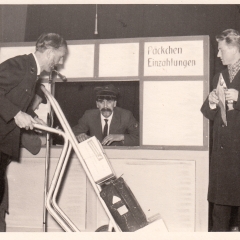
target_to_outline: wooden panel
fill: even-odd
[[[129,185],[144,211],[147,217],[149,217],[157,213],[160,213],[167,226],[168,230],[172,232],[181,231],[185,232],[189,231],[193,232],[195,225],[195,161],[155,160],[156,161],[148,160],[144,160],[140,162],[133,160],[125,160],[124,167],[120,161],[114,161],[113,165],[117,172],[118,176],[122,175]],[[120,164],[122,167],[121,172],[118,171]]]
[[[68,45],[68,55],[61,71],[62,74],[67,76],[67,78],[91,77],[93,77],[94,69],[94,44],[84,44],[82,45]]]
[[[18,47],[1,47],[0,50],[1,51],[0,58],[0,63],[10,58],[14,57],[18,55],[29,54],[34,52],[35,50],[35,46],[20,46]]]
[[[151,216],[156,213],[160,213],[168,226],[170,232],[181,231],[185,232],[196,231],[198,232],[207,231],[208,223],[208,207],[207,196],[208,174],[208,153],[203,151],[170,151],[135,149],[118,149],[106,148],[106,153],[110,160],[115,171],[118,177],[122,175],[132,190],[147,216]],[[17,231],[21,232],[32,231],[42,231],[43,190],[44,162],[45,151],[44,147],[37,156],[32,156],[25,148],[22,152],[20,164],[13,162],[10,165],[8,171],[10,190],[10,215],[7,215],[7,219],[8,231]],[[73,221],[80,229],[89,232],[95,231],[98,227],[108,223],[108,218],[97,198],[95,193],[86,178],[75,155],[70,165],[60,201],[60,205]],[[51,148],[52,165],[51,176],[53,173],[61,148]],[[48,231],[53,231],[57,232],[61,230],[57,223],[50,217]]]
[[[138,76],[138,72],[139,52],[139,43],[117,43],[113,44],[100,44],[100,48],[99,53],[100,57],[99,64],[99,76],[102,77],[108,77],[131,76]]]
[[[31,158],[25,158],[21,159],[21,163],[12,162],[9,167],[8,171],[9,189],[9,205],[10,203],[9,212],[10,213],[6,218],[8,231],[22,231],[20,232],[29,231],[36,231],[41,232],[42,230],[43,215],[44,175],[44,158]],[[60,193],[58,202],[60,207],[80,230],[85,230],[85,224],[86,194],[86,177],[77,159],[72,159],[69,163],[68,170]],[[48,231],[54,231],[58,232],[63,230],[61,228],[52,217],[48,213]],[[51,159],[50,168],[50,180],[52,177],[57,163],[57,159]]]
[[[143,131],[142,135],[143,137],[142,144],[146,145],[165,146],[163,145],[176,146],[203,146],[203,118],[200,110],[203,100],[203,81],[145,81],[143,87]]]
[[[195,185],[195,161],[193,160],[186,161],[182,160],[140,160],[113,159],[115,160],[111,162],[118,176],[122,176],[125,180],[131,189],[147,217],[150,217],[159,212],[170,232],[195,232],[195,196],[196,192]],[[97,225],[98,227],[108,223],[106,216],[101,208],[100,202],[98,202],[98,208]]]

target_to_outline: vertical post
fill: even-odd
[[[49,169],[50,151],[50,140],[51,140],[49,131],[48,133],[47,131],[46,140],[46,148],[45,163],[45,167],[44,186],[44,192],[43,211],[43,232],[47,232],[47,214],[46,203],[48,190],[49,178]],[[53,117],[52,108],[50,104],[50,111],[47,116],[47,125],[51,127],[53,126]],[[49,80],[50,92],[52,95],[52,84],[53,80],[52,77],[53,71],[51,71],[49,75]]]

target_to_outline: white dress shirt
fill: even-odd
[[[109,135],[109,131],[111,122],[112,121],[113,113],[107,118],[105,118],[101,113],[101,119],[102,131],[102,133],[105,125],[105,123],[104,119],[107,119],[108,121],[108,131],[107,135]]]

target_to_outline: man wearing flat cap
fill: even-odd
[[[117,104],[117,98],[119,93],[118,89],[111,84],[101,87],[97,87],[94,89],[96,94],[96,103],[97,109],[87,110],[79,121],[77,125],[73,127],[73,131],[78,141],[81,142],[89,138],[90,137],[95,136],[103,145],[110,146],[118,146],[116,145],[125,146],[139,146],[139,125],[133,115],[130,111],[116,106]]]

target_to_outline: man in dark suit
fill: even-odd
[[[38,118],[34,112],[29,106],[35,94],[35,88],[37,81],[37,75],[44,71],[50,72],[55,65],[63,62],[63,59],[67,52],[67,43],[62,37],[54,33],[50,33],[46,34],[42,34],[38,39],[36,45],[36,50],[33,54],[17,56],[9,59],[0,64],[0,204],[0,231],[6,231],[5,217],[8,207],[7,201],[1,203],[7,185],[6,180],[6,170],[9,163],[13,160],[17,160],[19,157],[20,135],[20,129],[23,128],[33,130],[33,123],[45,124],[42,120]]]
[[[111,85],[101,87],[97,87],[94,89],[96,93],[96,105],[98,109],[87,110],[79,121],[77,125],[73,127],[73,131],[75,135],[79,142],[81,142],[87,139],[91,136],[95,136],[103,145],[112,146],[120,145],[121,146],[139,146],[139,125],[133,115],[130,111],[116,106],[117,104],[118,89]]]

